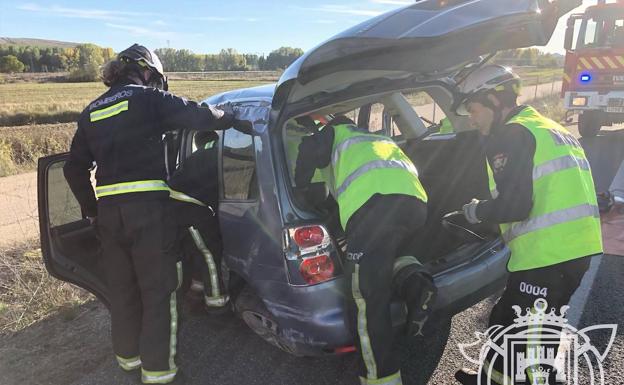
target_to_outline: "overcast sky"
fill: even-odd
[[[189,49],[196,53],[216,53],[222,48],[234,48],[240,52],[266,54],[281,46],[299,47],[306,50],[349,27],[381,13],[414,2],[405,0],[365,0],[341,2],[314,2],[307,0],[282,0],[264,1],[240,0],[218,1],[169,1],[165,2],[121,0],[109,0],[104,2],[59,0],[52,2],[40,1],[0,0],[0,37],[38,38],[83,43],[92,43],[119,51],[137,41],[151,48],[169,47],[179,49]],[[545,51],[562,53],[565,17],[560,20],[556,31]],[[583,8],[596,2],[596,0],[583,0]]]

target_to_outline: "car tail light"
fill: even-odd
[[[295,229],[293,237],[297,245],[302,248],[307,248],[321,245],[325,238],[325,234],[322,227],[318,226],[309,226]]]
[[[288,270],[290,283],[294,285],[312,285],[327,281],[339,275],[342,268],[337,248],[325,226],[321,225],[309,225],[283,229],[284,253]]]
[[[347,346],[339,347],[335,348],[334,351],[337,354],[341,354],[354,352],[356,351],[356,347],[352,345],[351,346]]]
[[[334,276],[334,264],[331,258],[327,255],[321,255],[303,259],[299,269],[305,281],[309,284],[314,284],[326,281]]]

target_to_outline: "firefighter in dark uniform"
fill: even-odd
[[[233,121],[233,114],[208,106],[201,106],[167,92],[167,83],[161,62],[155,54],[143,46],[135,44],[118,54],[117,58],[104,66],[103,81],[110,89],[87,106],[80,116],[77,130],[72,142],[69,159],[64,168],[66,178],[87,217],[96,223],[102,250],[102,263],[110,294],[113,349],[119,364],[125,371],[138,373],[140,368],[143,383],[183,383],[176,361],[177,334],[179,322],[176,292],[180,284],[181,271],[176,248],[176,229],[170,210],[162,137],[164,132],[186,128],[201,130],[215,130],[230,127]],[[96,177],[95,195],[90,180],[90,171],[96,165]]]
[[[507,266],[510,273],[506,288],[490,315],[489,326],[498,325],[506,327],[514,323],[515,313],[511,307],[516,305],[523,309],[532,308],[538,298],[546,299],[549,308],[558,309],[567,303],[579,284],[590,263],[590,256],[602,253],[602,244],[599,214],[593,180],[588,161],[578,141],[564,127],[540,114],[532,107],[516,104],[520,88],[520,78],[503,66],[489,65],[472,72],[459,85],[458,112],[470,115],[471,122],[478,127],[485,139],[487,163],[492,199],[479,201],[475,199],[463,206],[464,217],[472,224],[482,222],[499,225],[502,237],[512,254]],[[493,371],[481,374],[484,381],[489,377],[493,384],[513,383],[508,373],[503,373],[503,359],[491,363],[488,355],[483,367],[493,366]],[[456,373],[456,378],[463,384],[477,384],[477,373],[468,369],[462,369]],[[527,370],[529,381],[532,374]]]
[[[346,232],[347,244],[345,275],[348,281],[348,322],[360,355],[359,375],[361,384],[401,384],[400,363],[393,345],[393,335],[390,305],[394,289],[408,302],[409,313],[408,330],[415,333],[420,332],[409,326],[423,323],[432,308],[435,292],[432,280],[414,257],[399,257],[399,251],[407,239],[425,223],[427,211],[427,195],[421,184],[415,167],[410,160],[390,138],[372,134],[355,126],[352,121],[344,117],[337,117],[312,135],[302,138],[296,163],[295,179],[298,189],[309,185],[317,169],[338,205],[341,225]]]
[[[203,296],[203,301],[209,310],[215,310],[224,309],[229,299],[221,280],[220,267],[222,251],[221,237],[217,214],[218,210],[218,152],[217,141],[219,137],[214,131],[199,131],[194,134],[194,141],[197,149],[183,163],[182,167],[175,172],[169,180],[169,185],[172,189],[171,196],[180,233],[180,240],[186,261],[191,268],[193,278],[201,277]]]

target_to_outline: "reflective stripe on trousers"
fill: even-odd
[[[422,263],[419,262],[418,259],[413,256],[403,256],[396,259],[393,266],[393,276],[394,276],[401,270],[405,267],[411,265],[415,265],[422,266]]]
[[[374,169],[404,169],[418,177],[418,173],[414,165],[408,162],[400,160],[377,160],[366,163],[358,168],[347,177],[336,191],[336,200],[357,178]]]
[[[588,217],[600,218],[598,206],[587,204],[585,204],[565,209],[556,211],[529,219],[525,221],[513,224],[511,226],[502,236],[506,244],[508,244],[516,238],[528,233],[556,225]]]
[[[366,306],[366,302],[360,291],[359,282],[359,264],[355,264],[355,269],[352,278],[352,295],[356,304],[358,313],[357,316],[357,330],[360,341],[361,353],[367,372],[367,379],[377,379],[377,370],[376,363],[369,336],[367,327]]]
[[[378,379],[369,379],[360,377],[360,384],[363,385],[402,385],[402,381],[400,371],[398,372],[386,377]]]
[[[96,187],[96,195],[98,198],[106,196],[116,195],[128,193],[158,191],[170,191],[168,186],[163,180],[144,180],[140,181],[126,182]]]
[[[117,361],[121,368],[126,371],[130,371],[140,368],[142,363],[140,357],[138,356],[130,358],[124,358],[120,356],[116,356]]]
[[[493,365],[490,361],[486,359],[483,363],[482,369],[483,369],[481,375],[485,374],[493,383],[500,385],[513,385],[513,382],[511,378],[496,370]]]
[[[211,296],[209,297],[205,296],[204,300],[207,306],[215,306],[220,307],[225,306],[229,299],[229,296],[222,296],[220,290],[217,267],[212,254],[206,245],[199,231],[192,226],[188,228],[188,230],[196,246],[203,256],[208,268],[211,287]]]
[[[175,359],[177,342],[178,316],[177,307],[177,291],[181,288],[183,276],[182,266],[182,262],[176,262],[177,278],[177,285],[175,289],[171,294],[170,299],[170,339],[169,370],[163,371],[151,371],[142,369],[142,382],[149,384],[165,384],[173,381],[177,373],[178,369],[175,363]]]
[[[177,191],[172,189],[169,189],[170,193],[170,198],[176,200],[184,202],[191,203],[201,206],[205,207],[208,206],[204,203],[182,192]]]
[[[177,373],[177,370],[173,371],[147,371],[143,369],[142,372],[142,382],[146,384],[165,384],[173,381]]]

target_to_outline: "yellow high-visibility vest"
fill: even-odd
[[[332,148],[331,165],[321,170],[322,175],[332,194],[338,203],[341,223],[345,229],[350,216],[375,194],[400,194],[413,196],[426,203],[427,195],[419,180],[416,168],[411,161],[395,143],[389,137],[362,132],[352,125],[343,124],[334,126],[334,139]]]
[[[533,269],[552,265],[590,255],[602,253],[602,242],[599,213],[594,185],[589,163],[579,142],[564,127],[540,114],[531,107],[526,107],[506,124],[519,124],[527,128],[535,138],[536,148],[533,160],[533,205],[528,218],[519,222],[500,224],[502,237],[511,251],[511,257],[508,263],[508,270],[512,272]],[[493,197],[497,195],[496,187],[491,167],[487,165],[490,187]]]

